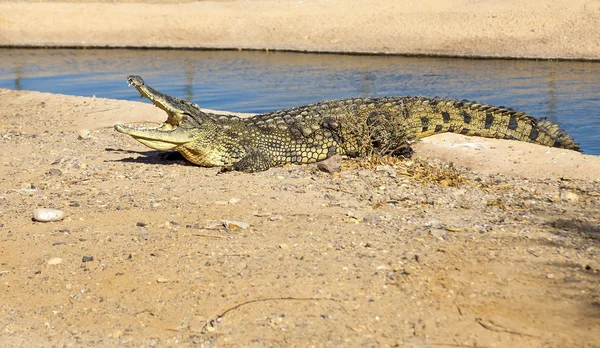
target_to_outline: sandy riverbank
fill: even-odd
[[[168,158],[111,129],[115,122],[164,121],[164,112],[145,103],[0,89],[0,342],[6,346],[320,346],[381,346],[540,347],[596,346],[600,324],[600,180],[600,157],[517,142],[444,135],[427,138],[415,146],[414,160],[376,167],[359,161],[345,161],[341,174],[324,174],[311,165],[282,167],[255,174],[229,173],[217,176],[217,169],[195,167],[180,158]],[[284,49],[323,51],[599,59],[599,1],[492,2],[488,1],[423,1],[419,5],[393,1],[289,1],[232,1],[155,3],[93,2],[51,3],[31,2],[0,2],[0,45],[105,46]],[[66,219],[50,223],[32,222],[32,211],[39,207],[61,209]]]
[[[0,341],[7,346],[49,345],[82,346],[156,346],[204,344],[214,346],[415,346],[597,346],[596,337],[600,328],[599,239],[600,157],[510,141],[473,140],[458,136],[431,137],[417,146],[414,160],[376,168],[358,161],[346,161],[341,174],[321,174],[313,165],[283,167],[255,174],[230,173],[216,176],[218,169],[195,167],[180,159],[168,159],[112,129],[114,122],[163,121],[164,112],[145,103],[20,91],[0,90],[0,288]],[[55,223],[32,222],[32,211],[39,207],[62,209],[67,218]],[[232,225],[222,220],[242,221]]]
[[[479,57],[510,57],[588,59],[600,59],[600,1],[591,0],[497,1],[444,1],[432,0],[413,2],[385,0],[356,1],[332,0],[288,1],[266,0],[246,1],[234,1],[166,2],[157,3],[129,2],[90,2],[84,1],[62,2],[0,2],[0,45],[9,46],[145,47],[267,49],[325,52],[344,52],[439,55]]]

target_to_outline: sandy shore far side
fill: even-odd
[[[290,1],[259,0],[249,2],[235,0],[153,4],[144,3],[34,2],[0,2],[0,46],[66,46],[216,48],[267,49],[326,52],[345,52],[483,57],[509,57],[587,59],[600,59],[600,2],[585,0],[561,1],[557,0],[525,1],[512,0],[499,2],[458,0],[408,2],[387,0],[351,1],[334,0]]]

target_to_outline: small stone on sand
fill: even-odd
[[[55,257],[54,258],[50,258],[47,262],[48,265],[57,265],[61,263],[62,263],[63,260],[61,258]]]
[[[57,209],[45,208],[38,208],[33,211],[33,220],[41,222],[48,222],[59,221],[63,219],[65,215],[63,211]]]

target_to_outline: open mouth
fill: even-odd
[[[145,125],[131,125],[115,124],[114,129],[118,132],[132,136],[134,139],[147,146],[154,149],[164,151],[172,150],[181,144],[191,141],[190,133],[178,131],[179,127],[170,125],[169,123],[164,123],[157,127],[149,127]]]
[[[166,112],[168,116],[166,121],[159,126],[155,127],[144,125],[129,125],[117,124],[114,126],[115,130],[121,133],[129,135],[141,143],[151,148],[163,151],[173,150],[181,144],[191,141],[193,138],[192,132],[184,130],[180,126],[180,122],[184,115],[184,111],[176,107],[179,100],[163,94],[153,89],[145,84],[141,77],[137,76],[129,76],[127,80],[129,85],[134,87],[138,90],[142,97],[148,98],[153,104]]]

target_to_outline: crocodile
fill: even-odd
[[[156,127],[151,127],[116,124],[114,130],[129,135],[148,147],[162,151],[177,150],[190,162],[203,167],[220,167],[243,172],[255,172],[286,164],[306,164],[324,160],[336,154],[352,157],[365,156],[368,152],[385,150],[390,154],[411,154],[410,144],[418,139],[440,133],[449,132],[472,136],[518,140],[548,146],[580,151],[579,146],[571,137],[556,125],[542,118],[536,118],[509,108],[499,107],[463,100],[434,97],[403,97],[357,98],[328,101],[246,117],[203,112],[198,105],[162,93],[150,87],[138,76],[129,76],[127,80],[145,97],[167,113],[167,120]]]

